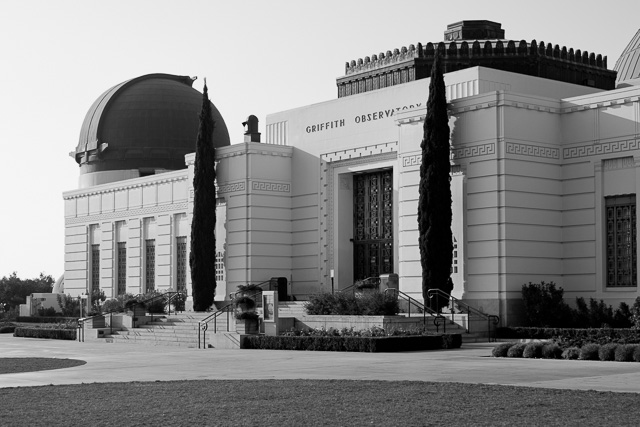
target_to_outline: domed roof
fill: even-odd
[[[195,151],[202,100],[202,94],[192,87],[193,79],[187,76],[178,76],[166,74],[149,74],[126,81],[107,90],[95,101],[85,116],[76,150],[71,154],[81,167],[81,174],[91,172],[136,169],[151,170],[175,170],[185,168],[184,155]],[[215,147],[226,146],[230,144],[226,125],[218,110],[211,104],[215,126],[213,137]]]
[[[616,82],[616,86],[631,84],[634,84],[630,81],[640,78],[640,29],[634,36],[625,49],[616,63],[614,70],[618,72]],[[639,84],[636,81],[635,84]]]

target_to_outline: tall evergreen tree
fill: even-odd
[[[196,145],[196,150],[193,185],[194,189],[194,207],[191,228],[190,252],[189,259],[192,283],[193,305],[194,311],[204,311],[213,305],[216,287],[215,254],[216,245],[215,236],[216,214],[216,198],[215,181],[216,177],[215,164],[215,150],[213,142],[213,134],[215,127],[205,79],[202,102],[202,106],[199,118],[200,122]]]
[[[450,135],[444,79],[440,64],[439,54],[436,52],[431,72],[423,139],[421,143],[422,157],[420,173],[418,216],[419,244],[422,273],[422,289],[424,300],[428,301],[427,291],[435,287],[450,294],[453,286],[450,276],[452,262],[453,242],[451,227],[452,219],[452,201],[450,181]],[[441,299],[437,307],[441,307],[445,302]]]

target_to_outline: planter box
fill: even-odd
[[[375,326],[385,328],[393,327],[406,329],[423,325],[423,317],[389,316],[347,316],[325,315],[304,315],[300,317],[296,317],[295,328],[299,330],[313,328],[333,328],[337,329],[350,328],[357,330],[367,329]],[[427,317],[428,326],[432,326],[430,318]]]
[[[236,320],[236,333],[241,334],[259,334],[258,327],[258,320],[251,320],[245,319],[243,320]]]

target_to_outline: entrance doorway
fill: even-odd
[[[370,173],[353,175],[354,193],[353,199],[354,223],[354,280],[360,280],[371,277],[378,277],[382,274],[393,273],[393,169],[387,169]]]

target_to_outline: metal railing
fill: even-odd
[[[444,298],[448,301],[447,305],[451,306],[451,321],[455,323],[455,307],[459,310],[461,315],[467,313],[466,332],[470,333],[471,316],[474,315],[481,318],[487,322],[487,331],[489,341],[492,341],[492,327],[493,325],[493,340],[496,340],[497,327],[500,322],[500,316],[485,313],[474,307],[448,294],[440,289],[428,289],[427,294],[429,300],[434,302],[431,306],[436,305],[435,311],[439,313],[440,311],[440,303]]]
[[[123,308],[114,309],[105,313],[101,313],[96,315],[78,319],[78,330],[77,337],[79,342],[84,342],[84,322],[91,319],[95,319],[109,315],[109,324],[110,334],[113,334],[113,314],[117,314],[122,313],[128,309],[135,310],[135,307],[142,305],[145,307],[151,302],[161,298],[165,298],[164,306],[169,306],[168,311],[168,315],[171,315],[171,301],[179,296],[177,295],[185,295],[181,292],[169,291],[162,294],[158,294],[153,297],[143,301],[136,301]],[[151,318],[151,322],[153,322],[154,314],[157,315],[161,313],[149,313]],[[133,327],[136,328],[136,317],[133,315]]]
[[[422,315],[423,319],[423,323],[426,327],[427,319],[427,315],[434,318],[434,324],[437,329],[439,325],[436,322],[437,313],[436,313],[428,307],[409,295],[397,289],[393,288],[389,288],[384,291],[385,294],[392,294],[400,300],[401,299],[407,302],[407,317],[411,317],[412,313],[411,309],[413,305],[414,309],[415,307],[414,318],[416,314]]]
[[[226,332],[230,332],[230,313],[234,312],[235,302],[239,294],[244,294],[255,301],[257,296],[262,293],[264,287],[272,281],[268,280],[245,288],[234,293],[230,293],[231,302],[225,305],[221,308],[205,318],[199,321],[198,330],[198,348],[206,348],[206,334],[210,322],[213,322],[213,333],[217,333],[217,319],[224,314],[226,314]],[[261,306],[261,298],[257,298],[256,307]]]

